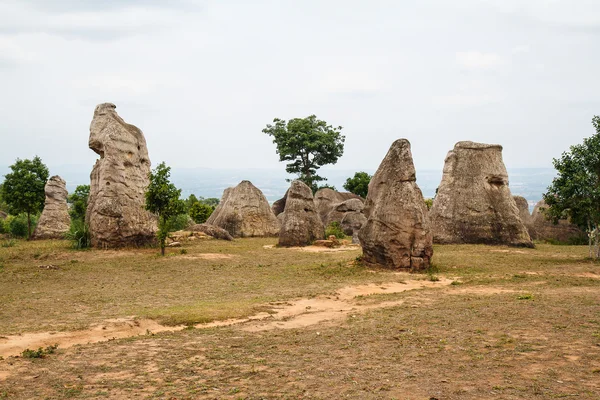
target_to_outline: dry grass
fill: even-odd
[[[0,398],[131,398],[184,399],[207,398],[255,399],[264,398],[465,399],[513,399],[600,398],[600,264],[586,260],[586,247],[538,245],[537,250],[481,246],[436,246],[434,276],[455,278],[461,284],[387,295],[380,294],[357,299],[361,305],[403,299],[402,305],[352,315],[340,323],[323,323],[307,328],[251,333],[235,327],[185,330],[62,349],[47,358],[36,360],[10,358],[0,362]],[[2,334],[86,326],[106,318],[128,315],[151,316],[170,323],[193,322],[251,314],[268,302],[331,293],[345,285],[406,279],[387,271],[369,271],[351,262],[359,253],[312,253],[262,248],[273,239],[248,239],[230,243],[211,241],[186,245],[187,254],[158,258],[153,250],[120,252],[71,252],[60,242],[20,243],[13,248],[0,249],[0,328]],[[191,257],[203,253],[232,254],[230,259],[208,260]],[[40,270],[38,265],[57,265],[60,270]]]

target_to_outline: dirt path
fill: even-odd
[[[199,329],[224,326],[241,325],[242,330],[254,332],[281,329],[301,328],[325,322],[343,319],[354,313],[364,312],[371,309],[388,307],[402,304],[404,300],[366,304],[361,304],[356,301],[357,296],[368,296],[376,294],[390,294],[419,289],[440,288],[451,284],[452,279],[442,278],[435,282],[423,280],[408,280],[401,282],[393,282],[377,285],[364,285],[341,288],[335,295],[296,300],[288,302],[268,304],[276,311],[272,313],[260,313],[247,318],[218,321],[212,323],[195,325]],[[76,345],[93,343],[154,333],[183,330],[186,326],[165,326],[148,319],[137,319],[133,317],[108,320],[101,324],[86,330],[63,332],[26,333],[19,335],[0,337],[0,356],[4,357],[20,355],[25,349],[36,349],[58,344],[59,348],[66,348]]]

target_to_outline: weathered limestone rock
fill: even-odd
[[[529,211],[529,203],[524,197],[520,196],[513,196],[516,205],[519,212],[519,216],[521,220],[529,230],[529,226],[531,223],[531,215]],[[530,234],[531,237],[531,231]]]
[[[328,214],[339,204],[350,199],[358,199],[362,201],[362,197],[349,192],[338,192],[329,188],[324,188],[317,191],[314,196],[314,202],[322,222],[327,225]]]
[[[45,202],[43,211],[33,234],[33,239],[63,239],[65,234],[69,231],[70,225],[70,218],[68,210],[67,199],[68,193],[66,187],[66,182],[59,176],[52,176],[45,185]]]
[[[581,243],[587,241],[587,234],[577,226],[564,219],[559,220],[557,225],[546,218],[545,209],[548,207],[544,200],[540,200],[536,205],[531,216],[531,224],[528,226],[531,237],[536,240],[549,241],[565,243]]]
[[[362,212],[354,211],[346,212],[341,222],[341,227],[345,234],[352,237],[352,243],[359,243],[358,233],[367,222],[367,218],[365,216]]]
[[[427,268],[433,255],[432,236],[427,218],[427,208],[421,191],[416,183],[416,174],[408,140],[400,139],[394,142],[377,170],[370,183],[364,210],[367,222],[357,235],[363,248],[363,261],[369,264],[376,264],[390,268],[404,268],[414,270]]]
[[[519,211],[508,186],[508,175],[502,159],[502,146],[465,141],[457,143],[452,151],[446,157],[442,180],[429,215],[436,243],[474,243],[534,247],[525,225],[519,216]]]
[[[226,189],[219,204],[207,221],[208,224],[220,227],[227,231],[234,237],[259,237],[278,236],[280,225],[267,200],[261,191],[248,181],[243,181],[235,187]]]
[[[205,223],[201,224],[195,224],[188,229],[192,232],[201,232],[216,239],[226,240],[230,241],[234,239],[233,238],[228,231],[219,227]]]
[[[301,181],[295,180],[292,183],[288,191],[281,229],[279,235],[279,245],[288,247],[293,246],[305,246],[311,244],[314,240],[324,239],[324,228],[315,206],[311,189]]]
[[[145,210],[145,192],[149,184],[150,162],[144,136],[141,130],[134,126],[126,123],[115,111],[116,105],[104,102],[96,107],[90,128],[89,147],[100,156],[91,172],[91,181],[86,220],[89,226],[92,246],[99,247],[108,247],[143,246],[154,242],[157,228],[156,217]]]
[[[334,205],[334,207],[325,218],[324,224],[326,227],[333,222],[341,223],[341,222],[346,214],[352,212],[356,212],[361,213],[364,208],[364,204],[362,200],[363,199],[353,198]]]
[[[277,216],[284,212],[285,208],[286,200],[288,194],[287,190],[284,195],[281,199],[275,201],[271,207],[274,214]]]

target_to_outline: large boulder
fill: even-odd
[[[134,126],[126,123],[115,111],[116,105],[104,102],[96,107],[90,128],[89,147],[100,156],[91,173],[91,181],[86,220],[89,226],[92,246],[107,248],[148,245],[154,242],[157,228],[157,221],[154,215],[145,210],[145,192],[149,184],[150,162],[144,136],[141,130]]]
[[[370,182],[364,211],[367,221],[358,234],[363,250],[363,261],[368,264],[376,264],[384,267],[417,270],[429,267],[433,253],[432,236],[427,218],[427,210],[422,193],[417,184],[409,140],[399,139],[394,142]]]
[[[361,197],[355,194],[348,192],[339,192],[329,188],[324,188],[317,191],[314,196],[314,202],[319,216],[324,224],[328,224],[328,215],[334,210],[336,206],[345,201],[351,199],[358,199],[362,201]]]
[[[587,241],[587,234],[577,226],[571,223],[566,219],[560,219],[557,224],[548,219],[545,212],[548,207],[545,201],[541,200],[536,205],[531,216],[531,222],[529,226],[529,231],[532,238],[536,240],[565,243],[581,243]]]
[[[456,144],[453,150],[449,152],[446,158],[441,182],[429,216],[434,232],[434,242],[439,243],[466,243],[489,244],[533,247],[527,228],[519,216],[519,211],[510,191],[507,171],[502,159],[502,146],[464,141]]]
[[[287,195],[285,208],[282,219],[282,225],[279,234],[279,245],[288,247],[291,246],[305,246],[311,244],[314,240],[324,239],[324,228],[315,206],[311,189],[305,184],[298,180],[292,182]]]
[[[281,199],[276,200],[271,207],[273,212],[275,216],[278,216],[284,212],[285,208],[286,200],[288,194],[287,190],[284,195]]]
[[[262,237],[277,236],[279,232],[280,224],[276,217],[263,193],[250,182],[245,180],[233,188],[226,189],[219,204],[207,221],[207,223],[224,229],[230,233],[233,237]]]
[[[63,239],[65,234],[69,231],[70,225],[70,219],[67,201],[68,193],[66,187],[66,182],[59,176],[52,176],[45,185],[45,204],[37,225],[33,234],[33,239]]]
[[[233,238],[228,231],[219,227],[205,223],[201,224],[197,224],[193,225],[188,229],[192,232],[201,232],[216,239],[231,241]]]
[[[366,223],[367,219],[362,212],[354,211],[350,211],[345,213],[340,224],[342,229],[345,234],[352,237],[352,243],[359,243],[358,233]]]

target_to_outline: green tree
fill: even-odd
[[[599,240],[600,236],[599,228],[600,222],[600,117],[594,115],[592,123],[596,131],[595,135],[583,140],[582,144],[571,146],[569,151],[562,154],[560,158],[552,160],[558,174],[543,197],[548,206],[545,212],[546,216],[555,223],[560,219],[568,218],[572,222],[588,232],[590,252],[591,257],[596,258],[600,256]]]
[[[3,195],[3,184],[0,184],[0,211],[7,213],[9,209],[8,206],[4,200]]]
[[[219,205],[220,201],[218,198],[208,198],[200,197],[199,201],[204,204],[210,206],[214,209],[215,208]]]
[[[11,172],[5,175],[5,179],[2,189],[3,200],[8,204],[10,214],[17,215],[24,212],[27,216],[28,238],[31,237],[32,230],[31,215],[41,212],[43,209],[45,198],[45,193],[44,188],[49,176],[49,170],[37,155],[32,161],[27,159],[23,160],[17,159],[15,163],[10,166]]]
[[[297,174],[299,179],[305,183],[315,191],[318,183],[327,179],[315,174],[321,166],[328,164],[335,164],[343,152],[345,137],[341,134],[342,126],[335,128],[323,121],[318,119],[314,114],[306,118],[298,118],[292,119],[287,122],[277,118],[273,120],[273,125],[268,124],[263,132],[273,137],[273,141],[276,145],[280,161],[290,161],[286,166],[286,172],[293,174]]]
[[[184,200],[185,204],[185,208],[188,214],[193,204],[197,203],[199,201],[197,197],[193,194],[190,194],[188,198]]]
[[[205,204],[202,202],[195,202],[191,207],[188,213],[193,220],[197,223],[205,223],[215,209],[212,206]]]
[[[364,198],[366,198],[368,193],[368,186],[372,177],[371,175],[365,172],[356,172],[353,177],[347,179],[343,186],[348,191]]]
[[[158,227],[157,238],[159,242],[161,251],[161,255],[165,255],[165,244],[167,236],[169,232],[169,219],[180,214],[185,213],[185,205],[184,201],[180,199],[181,190],[176,188],[170,181],[170,167],[167,167],[163,161],[149,174],[150,183],[146,192],[146,210],[150,211],[158,216]]]
[[[70,194],[67,200],[70,205],[69,215],[70,214],[72,220],[78,219],[84,222],[85,218],[90,190],[90,185],[79,185],[71,195]]]

